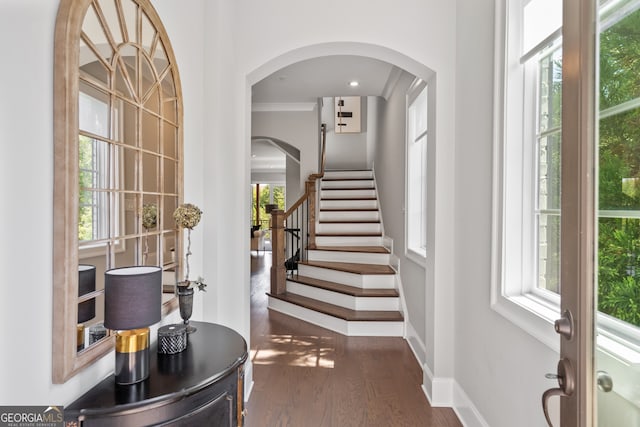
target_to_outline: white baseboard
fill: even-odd
[[[432,407],[453,407],[453,390],[455,381],[451,378],[439,378],[434,376],[427,364],[423,364],[423,385],[422,387]]]
[[[453,408],[464,427],[490,427],[484,419],[473,403],[469,398],[461,387],[454,380],[454,404]]]
[[[417,334],[414,328],[408,319],[405,323],[406,330],[405,331],[405,338],[409,346],[418,362],[423,367],[426,363],[426,347],[425,345]]]
[[[490,427],[484,419],[473,403],[458,383],[453,378],[441,378],[435,377],[426,364],[423,365],[424,381],[422,388],[428,400],[432,407],[449,407],[454,410],[463,426],[468,427]]]

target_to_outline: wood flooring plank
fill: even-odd
[[[382,246],[317,246],[317,245],[310,249],[325,251],[353,252],[373,253],[384,254],[389,254],[390,250]]]
[[[303,284],[310,286],[356,297],[398,297],[399,295],[396,289],[361,288],[323,280],[314,278],[296,275],[286,278],[290,281]]]
[[[399,337],[348,337],[289,316],[268,310],[265,293],[269,290],[270,252],[263,256],[252,258],[250,352],[253,368],[254,385],[247,406],[246,427],[253,427],[418,427],[463,427],[451,408],[431,408],[421,388],[422,370],[406,341]]]
[[[397,273],[389,265],[375,264],[344,263],[340,262],[316,261],[301,261],[299,264],[323,268],[356,274],[369,275],[391,275]]]
[[[371,321],[384,322],[388,321],[393,322],[404,321],[403,317],[401,313],[397,311],[354,310],[295,294],[288,292],[281,294],[275,294],[267,293],[270,297],[294,304],[312,310],[348,321],[362,321],[366,322]]]

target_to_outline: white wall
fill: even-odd
[[[456,175],[455,235],[457,268],[455,268],[455,375],[457,384],[462,388],[491,427],[536,426],[545,425],[540,402],[543,390],[556,385],[543,377],[546,372],[555,372],[558,356],[549,348],[509,322],[490,308],[491,252],[491,232],[493,105],[493,53],[494,39],[493,16],[494,2],[490,0],[458,0],[458,30],[456,88]]]
[[[426,291],[428,287],[432,296],[433,283],[428,283],[425,267],[417,264],[404,255],[405,240],[405,141],[406,93],[415,76],[408,73],[403,73],[387,101],[381,100],[378,110],[377,121],[380,127],[380,138],[376,146],[374,160],[377,183],[386,235],[394,239],[394,252],[400,259],[401,266],[400,270],[408,311],[406,315],[420,342],[419,347],[424,348],[427,341],[426,330]],[[427,360],[422,360],[423,363],[427,362],[429,366],[433,366],[433,352],[427,352]],[[429,346],[433,349],[433,334],[430,333]]]
[[[361,132],[355,133],[345,133],[343,134],[335,132],[335,98],[331,97],[323,98],[323,104],[321,113],[322,121],[327,125],[326,140],[326,169],[347,170],[361,170],[367,168],[367,143],[368,139],[367,124],[367,97],[361,97]]]
[[[453,321],[453,284],[455,263],[453,233],[454,144],[455,132],[454,102],[455,98],[455,3],[435,0],[402,0],[391,7],[388,2],[380,0],[370,1],[362,0],[346,2],[329,0],[320,8],[311,8],[302,2],[274,0],[267,3],[254,0],[237,1],[236,54],[239,75],[248,76],[247,87],[286,65],[313,57],[335,54],[350,54],[368,56],[397,65],[416,75],[427,77],[437,74],[438,101],[433,128],[438,144],[434,156],[434,179],[441,188],[434,195],[434,221],[437,225],[433,230],[434,251],[432,257],[433,271],[427,271],[434,286],[433,311],[425,321],[425,328],[433,334],[434,345],[426,350],[434,353],[433,366],[429,366],[436,382],[450,385],[454,374]],[[268,26],[262,25],[266,21],[270,22]]]
[[[282,111],[264,112],[252,112],[251,135],[255,137],[274,138],[283,141],[300,150],[299,189],[287,187],[287,198],[292,197],[295,202],[304,191],[304,183],[311,174],[318,172],[318,135],[320,127],[318,120],[318,115],[316,111]]]
[[[493,0],[460,0],[456,3],[437,0],[399,0],[391,7],[386,0],[327,0],[321,8],[311,8],[304,2],[243,0],[191,1],[154,0],[176,51],[184,91],[186,200],[201,204],[205,216],[194,234],[193,274],[202,272],[210,286],[201,298],[201,318],[231,326],[249,337],[249,240],[244,238],[250,213],[246,191],[250,182],[250,86],[275,70],[296,61],[332,53],[362,54],[397,64],[418,76],[428,67],[437,75],[435,171],[433,271],[426,270],[424,315],[417,304],[409,313],[426,345],[428,369],[457,402],[468,403],[460,392],[466,393],[489,426],[541,426],[540,395],[549,384],[542,374],[554,371],[557,355],[489,309],[490,251]],[[0,304],[3,342],[15,344],[14,350],[0,352],[0,401],[4,404],[66,404],[113,371],[113,358],[108,356],[62,385],[51,385],[52,249],[52,99],[53,31],[58,3],[35,0],[4,0],[0,8],[0,41],[6,64],[16,65],[1,68],[0,138],[4,147],[0,162],[0,236],[0,266],[5,273]],[[396,235],[394,222],[385,218],[385,226]],[[421,314],[424,318],[424,331],[420,331]]]
[[[4,63],[13,65],[0,68],[0,82],[3,98],[0,107],[0,128],[3,153],[1,159],[0,199],[4,201],[0,213],[0,264],[7,275],[1,283],[4,297],[0,299],[0,316],[3,325],[2,342],[10,344],[13,350],[0,352],[1,377],[0,400],[3,404],[67,404],[113,371],[113,354],[108,355],[64,384],[51,384],[52,355],[52,272],[55,267],[52,263],[53,99],[53,38],[58,2],[43,2],[36,0],[4,0],[0,6],[0,45],[5,56]],[[185,115],[185,158],[188,165],[185,169],[185,200],[201,204],[203,187],[201,153],[203,141],[201,83],[203,79],[202,64],[202,0],[190,0],[190,9],[169,0],[153,1],[168,30],[177,58],[183,84]],[[197,275],[202,267],[202,227],[194,230],[192,268]],[[189,21],[189,32],[177,30]],[[203,223],[210,219],[206,207]],[[168,321],[177,321],[174,314]]]

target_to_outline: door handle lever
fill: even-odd
[[[542,405],[545,418],[549,427],[553,427],[548,411],[548,401],[553,396],[571,396],[575,389],[575,372],[569,359],[565,358],[558,361],[557,374],[547,374],[545,378],[553,379],[557,379],[559,387],[546,390],[542,396]]]

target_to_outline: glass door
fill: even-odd
[[[597,237],[597,271],[595,291],[597,306],[595,352],[595,372],[598,426],[640,426],[640,1],[610,1],[600,4],[598,36],[598,128],[597,161],[598,169],[597,192],[598,196]]]
[[[640,426],[640,0],[564,0],[563,19],[562,97],[561,308],[564,317],[556,322],[556,331],[562,336],[558,375],[559,388],[546,392],[543,401],[555,394],[561,395],[560,425],[564,427],[581,426]]]

